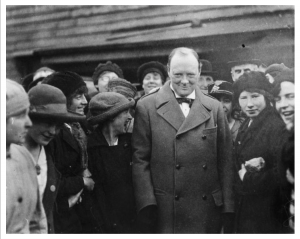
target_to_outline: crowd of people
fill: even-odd
[[[92,77],[97,92],[90,93],[84,80],[78,73],[67,71],[57,71],[43,67],[23,78],[20,84],[12,80],[6,79],[6,233],[106,234],[189,233],[294,233],[294,69],[286,67],[283,63],[273,64],[267,67],[259,59],[249,59],[227,62],[233,79],[224,79],[213,70],[210,61],[200,58],[192,48],[180,47],[170,53],[167,66],[157,61],[148,62],[138,67],[137,76],[143,91],[138,91],[129,79],[124,79],[122,68],[110,61],[97,65]]]

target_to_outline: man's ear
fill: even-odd
[[[170,67],[168,63],[167,66],[167,71],[169,78],[171,78],[170,73]]]

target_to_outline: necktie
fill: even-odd
[[[179,104],[185,103],[189,104],[190,109],[192,105],[194,100],[189,98],[176,98],[176,100],[177,100]]]

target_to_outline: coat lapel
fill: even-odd
[[[80,147],[76,140],[73,136],[69,129],[65,126],[62,129],[62,136],[63,140],[73,148],[76,152],[80,152],[79,146]]]
[[[211,109],[211,107],[209,103],[206,99],[202,92],[196,87],[195,92],[196,90],[196,97],[194,102],[187,117],[179,129],[177,135],[182,134],[202,124],[206,121],[211,117],[209,112]]]
[[[157,113],[163,118],[172,126],[178,131],[183,122],[184,122],[185,118],[176,99],[175,98],[174,94],[171,89],[169,84],[167,83],[160,89],[157,95],[156,103]]]

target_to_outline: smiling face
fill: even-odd
[[[239,99],[239,103],[242,111],[250,118],[254,118],[258,116],[265,108],[266,107],[266,103],[264,95],[260,94],[261,93],[244,91],[240,94]]]
[[[200,75],[198,82],[198,84],[202,92],[207,93],[208,93],[208,85],[214,84],[214,81],[212,76],[204,75]]]
[[[130,122],[132,119],[132,117],[129,112],[129,108],[128,110],[123,111],[116,116],[113,120],[111,124],[117,136],[118,135],[123,134],[127,132]]]
[[[291,124],[293,124],[294,120],[294,107],[295,103],[294,94],[295,88],[293,83],[285,81],[281,83],[280,87],[281,89],[277,97],[275,97],[276,110],[278,111],[281,117],[286,125]]]
[[[82,93],[83,94],[79,94],[75,95],[71,101],[71,103],[68,107],[68,110],[75,112],[79,114],[84,115],[84,110],[87,105],[87,101],[84,94]]]
[[[21,114],[14,116],[11,117],[6,120],[6,139],[7,145],[12,143],[19,144],[23,144],[25,140],[25,136],[27,135],[29,129],[32,125],[32,123],[28,115],[29,109],[25,109]]]
[[[32,126],[29,131],[27,137],[30,137],[36,144],[44,146],[48,145],[51,140],[58,134],[63,125],[63,123],[52,122],[48,121],[34,121]]]
[[[199,64],[197,60],[194,55],[190,53],[184,55],[177,53],[172,57],[169,68],[169,77],[170,77],[173,88],[178,95],[182,97],[186,97],[187,96],[193,92],[197,84],[198,79],[200,74],[199,69]]]
[[[162,79],[160,74],[156,72],[151,72],[146,75],[145,76],[143,80],[143,84],[142,86],[145,92],[145,94],[147,94],[153,89],[157,87],[161,87],[162,85]]]

